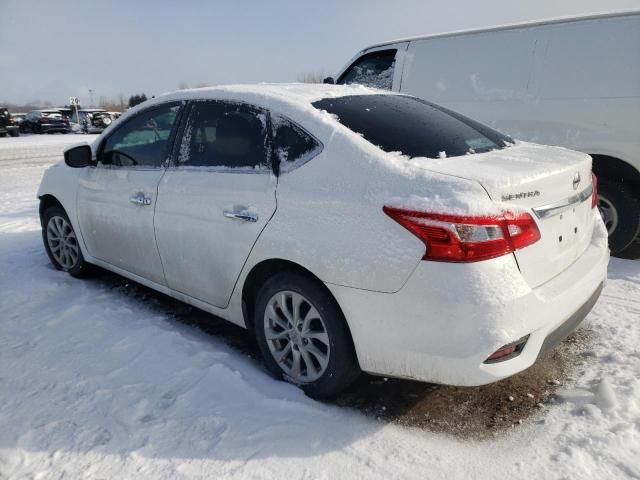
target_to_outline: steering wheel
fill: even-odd
[[[138,165],[138,161],[135,159],[130,155],[120,150],[113,150],[109,152],[108,153],[111,158],[115,155],[115,154],[120,155],[130,161],[132,166],[134,166]],[[121,164],[117,166],[126,166]],[[113,164],[113,162],[109,163],[107,164]]]

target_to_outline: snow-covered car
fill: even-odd
[[[77,128],[73,130],[91,134],[100,133],[112,123],[114,119],[110,112],[108,112],[103,109],[82,109],[77,112],[77,115],[74,111],[71,117],[71,122],[77,125]]]
[[[301,386],[310,396],[331,396],[353,382],[360,371],[445,384],[478,385],[493,382],[525,369],[577,326],[595,304],[605,280],[609,255],[606,230],[596,207],[596,185],[589,155],[560,148],[519,142],[463,116],[414,97],[357,86],[303,85],[225,86],[160,95],[129,111],[91,144],[70,148],[63,161],[46,170],[38,193],[44,245],[54,267],[81,277],[93,263],[254,331],[270,373]]]

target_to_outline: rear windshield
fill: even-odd
[[[514,141],[511,138],[477,122],[444,108],[416,98],[407,96],[377,94],[379,95],[358,95],[324,99],[314,102],[313,106],[320,110],[324,110],[336,116],[341,124],[364,137],[368,141],[387,152],[399,152],[410,157],[424,157],[433,158],[452,157],[504,148]]]

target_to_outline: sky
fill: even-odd
[[[17,104],[49,101],[55,104],[66,104],[70,96],[78,96],[83,105],[89,105],[91,89],[95,104],[101,97],[114,98],[143,92],[150,96],[177,89],[181,85],[296,81],[300,74],[319,71],[332,76],[360,50],[368,45],[395,38],[567,16],[640,8],[640,0],[361,0],[324,0],[311,2],[302,0],[235,1],[173,0],[40,1],[32,0],[0,0],[0,101]]]

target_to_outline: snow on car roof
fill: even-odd
[[[156,97],[156,99],[180,99],[187,98],[191,99],[206,98],[233,98],[244,99],[254,97],[278,100],[291,104],[301,104],[308,105],[317,100],[329,97],[338,97],[350,95],[361,95],[386,93],[390,94],[394,92],[377,90],[359,85],[340,85],[293,83],[261,83],[259,84],[243,84],[218,86],[181,90]]]
[[[317,117],[320,113],[311,103],[324,98],[345,96],[352,95],[397,94],[397,92],[375,89],[359,85],[308,84],[302,83],[281,83],[277,84],[261,83],[259,84],[248,84],[226,85],[180,90],[159,95],[140,104],[126,111],[121,118],[125,119],[144,109],[171,101],[215,99],[249,103],[262,108],[272,109],[283,115],[294,115],[298,113],[303,113]]]

